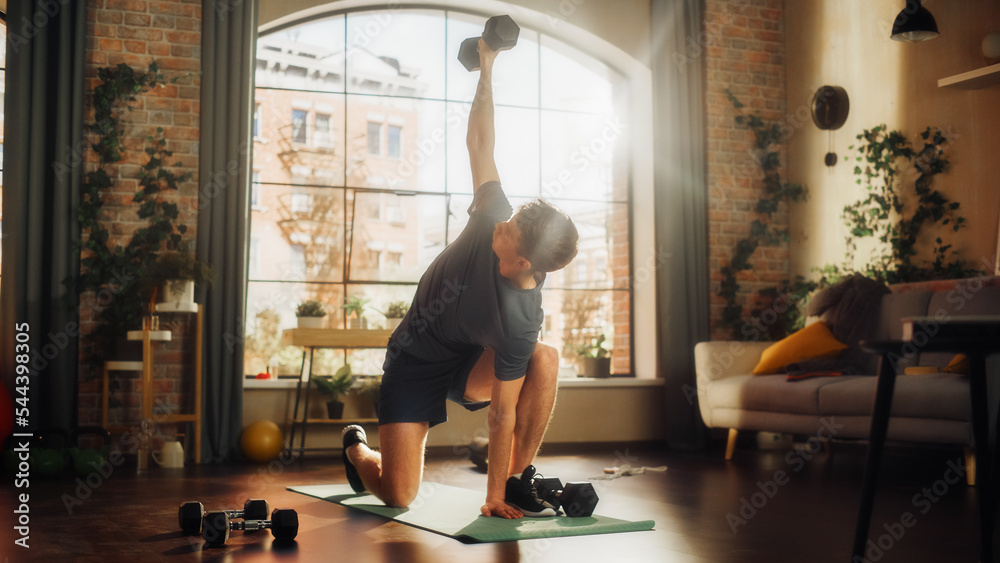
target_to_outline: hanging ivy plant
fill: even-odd
[[[964,262],[939,235],[932,249],[932,261],[917,262],[917,244],[926,228],[945,228],[955,231],[967,226],[965,218],[958,214],[959,205],[932,187],[934,177],[946,171],[950,163],[944,153],[949,144],[946,135],[939,129],[928,127],[920,136],[924,146],[915,150],[904,134],[880,125],[857,135],[858,144],[849,147],[854,153],[855,168],[856,182],[866,188],[868,196],[844,207],[841,216],[849,230],[846,240],[846,261],[841,265],[827,265],[811,269],[820,276],[813,281],[800,276],[779,286],[759,290],[764,306],[751,309],[749,320],[744,320],[743,307],[735,301],[739,287],[735,274],[751,268],[750,259],[759,246],[779,244],[788,240],[788,231],[771,228],[771,216],[781,201],[799,201],[807,198],[802,186],[782,182],[778,171],[779,155],[772,148],[780,140],[780,125],[763,123],[758,115],[742,113],[743,104],[727,89],[730,101],[738,112],[734,119],[737,124],[744,124],[753,131],[758,164],[764,174],[765,194],[754,207],[759,217],[752,223],[749,235],[735,243],[730,264],[721,270],[723,277],[719,293],[727,302],[719,325],[733,329],[735,337],[745,339],[778,339],[804,326],[804,316],[799,308],[813,291],[827,287],[855,272],[889,284],[970,277],[981,273]],[[860,268],[853,267],[858,238],[875,237],[884,244],[874,252],[869,262]],[[914,177],[912,194],[904,193],[903,178]]]
[[[783,181],[780,174],[780,154],[774,149],[781,143],[782,133],[780,123],[765,123],[758,113],[748,113],[744,111],[744,104],[727,88],[726,93],[737,113],[734,120],[737,125],[745,125],[754,135],[754,162],[762,170],[764,194],[753,207],[756,217],[751,223],[749,235],[736,241],[729,264],[721,268],[722,278],[719,294],[726,302],[719,325],[733,330],[744,338],[760,332],[759,327],[749,327],[744,320],[743,306],[736,301],[740,287],[737,278],[739,272],[752,269],[751,258],[760,246],[776,246],[787,242],[789,238],[788,229],[779,229],[773,225],[773,216],[783,201],[804,201],[807,197],[806,190],[800,185]],[[786,322],[780,319],[767,324],[767,332],[781,331]],[[785,309],[783,316],[794,315],[794,307]],[[775,289],[763,295],[773,297],[779,291]]]
[[[83,349],[89,367],[96,368],[112,354],[115,344],[127,331],[139,328],[144,311],[150,301],[151,287],[146,283],[147,275],[161,251],[176,248],[187,229],[185,225],[176,223],[179,214],[177,205],[165,200],[161,195],[177,190],[179,185],[192,177],[191,171],[179,173],[173,170],[182,163],[166,164],[172,153],[167,147],[163,128],[158,127],[155,134],[143,138],[146,162],[140,166],[137,190],[130,199],[118,201],[111,192],[116,183],[112,175],[115,165],[124,161],[127,149],[126,131],[121,118],[123,111],[132,111],[132,104],[142,94],[164,84],[164,77],[159,71],[157,63],[153,61],[146,71],[137,71],[124,64],[98,69],[99,84],[93,90],[94,121],[84,127],[92,148],[97,157],[97,166],[84,174],[77,214],[81,234],[74,248],[82,253],[80,273],[63,281],[73,295],[92,292],[96,295],[97,325],[85,338]],[[127,244],[113,242],[110,226],[113,220],[103,209],[108,202],[136,205],[136,214],[145,224],[134,232]]]
[[[931,252],[933,260],[916,263],[918,241],[924,227],[943,227],[956,232],[966,226],[966,219],[958,214],[959,204],[932,187],[934,177],[946,171],[950,163],[944,154],[949,141],[940,129],[927,128],[919,135],[924,145],[915,150],[905,135],[882,124],[857,135],[858,144],[848,147],[854,152],[856,183],[866,188],[867,194],[865,198],[844,207],[842,216],[850,230],[846,240],[848,265],[854,261],[858,238],[876,237],[883,244],[874,251],[869,262],[856,271],[891,284],[896,283],[968,277],[979,273],[956,255],[940,236],[936,237]],[[912,193],[906,193],[901,179],[906,179],[906,170],[915,176]]]

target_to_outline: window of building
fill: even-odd
[[[262,132],[261,121],[261,104],[256,102],[253,118],[253,128],[252,133],[254,138],[259,138]]]
[[[376,156],[381,155],[381,134],[382,126],[380,123],[368,122],[367,127],[367,154]]]
[[[308,140],[307,122],[308,112],[304,110],[294,109],[292,111],[292,121],[291,125],[292,129],[292,141],[298,143],[305,144]]]
[[[390,158],[399,159],[401,155],[401,147],[402,127],[394,125],[388,125],[387,150],[387,156]]]
[[[260,192],[268,211],[253,214],[250,229],[264,255],[248,284],[246,371],[255,374],[271,364],[287,375],[298,373],[302,350],[279,346],[281,330],[295,326],[294,305],[305,299],[317,298],[327,306],[329,327],[347,327],[341,306],[346,295],[367,297],[369,326],[383,326],[381,313],[390,301],[411,301],[418,280],[430,263],[464,228],[473,193],[465,137],[478,74],[465,71],[455,57],[462,39],[482,33],[483,16],[432,8],[397,8],[389,19],[375,7],[311,19],[259,36],[255,98],[268,106],[270,128],[291,142],[254,143],[253,163],[261,171]],[[629,81],[602,61],[558,40],[555,29],[522,27],[517,47],[500,55],[506,59],[495,71],[496,160],[506,192],[514,209],[540,196],[572,215],[581,236],[579,257],[564,270],[549,274],[542,293],[546,342],[564,351],[561,366],[571,374],[576,362],[572,347],[600,333],[613,343],[615,373],[631,372],[631,318],[629,184],[632,156],[617,141],[628,118]],[[347,360],[356,374],[379,373],[385,350],[316,352],[315,371],[331,373]],[[257,334],[254,319],[263,314],[281,318],[275,334]],[[321,134],[337,124],[337,146],[319,151]],[[303,131],[311,117],[315,136],[313,148],[289,145],[308,141]]]
[[[313,205],[312,197],[310,194],[300,193],[293,193],[291,196],[291,204],[290,208],[293,213],[308,214],[312,211]]]
[[[325,113],[316,113],[315,118],[315,139],[317,147],[325,148],[333,146],[332,116]]]
[[[255,169],[252,173],[252,177],[250,198],[251,208],[253,210],[259,210],[262,208],[261,197],[261,172]]]

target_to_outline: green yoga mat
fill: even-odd
[[[655,525],[652,520],[628,521],[597,515],[573,518],[561,516],[556,517],[509,519],[481,516],[479,511],[485,497],[482,492],[430,482],[422,483],[418,496],[408,509],[389,508],[372,495],[354,493],[348,484],[336,484],[287,487],[291,491],[362,510],[422,529],[446,535],[467,542],[491,542],[650,530]]]

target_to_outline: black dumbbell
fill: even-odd
[[[235,521],[231,520],[229,514],[223,511],[217,512],[210,512],[205,515],[202,534],[207,543],[214,545],[222,545],[229,539],[230,531],[239,530],[250,532],[269,529],[276,540],[290,540],[296,537],[298,529],[298,520],[296,510],[276,508],[272,511],[270,520],[253,520]]]
[[[190,501],[180,504],[178,513],[180,529],[186,534],[194,535],[202,533],[203,520],[206,513],[202,502]],[[268,516],[270,510],[267,501],[260,499],[246,499],[242,510],[223,511],[231,518],[237,518],[259,520],[265,520]]]
[[[538,497],[545,500],[564,511],[568,517],[588,517],[592,515],[599,499],[594,486],[588,482],[570,482],[564,485],[559,478],[538,478],[533,481]]]
[[[501,15],[488,18],[481,38],[494,50],[507,50],[516,45],[520,28],[509,15]],[[471,37],[464,40],[460,47],[458,59],[469,72],[479,69],[478,37]]]

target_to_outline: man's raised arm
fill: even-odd
[[[495,135],[493,94],[492,89],[492,68],[497,53],[480,37],[478,45],[480,57],[480,75],[476,93],[470,110],[467,138],[467,145],[469,152],[474,192],[478,190],[480,186],[489,181],[500,181],[494,158]]]

